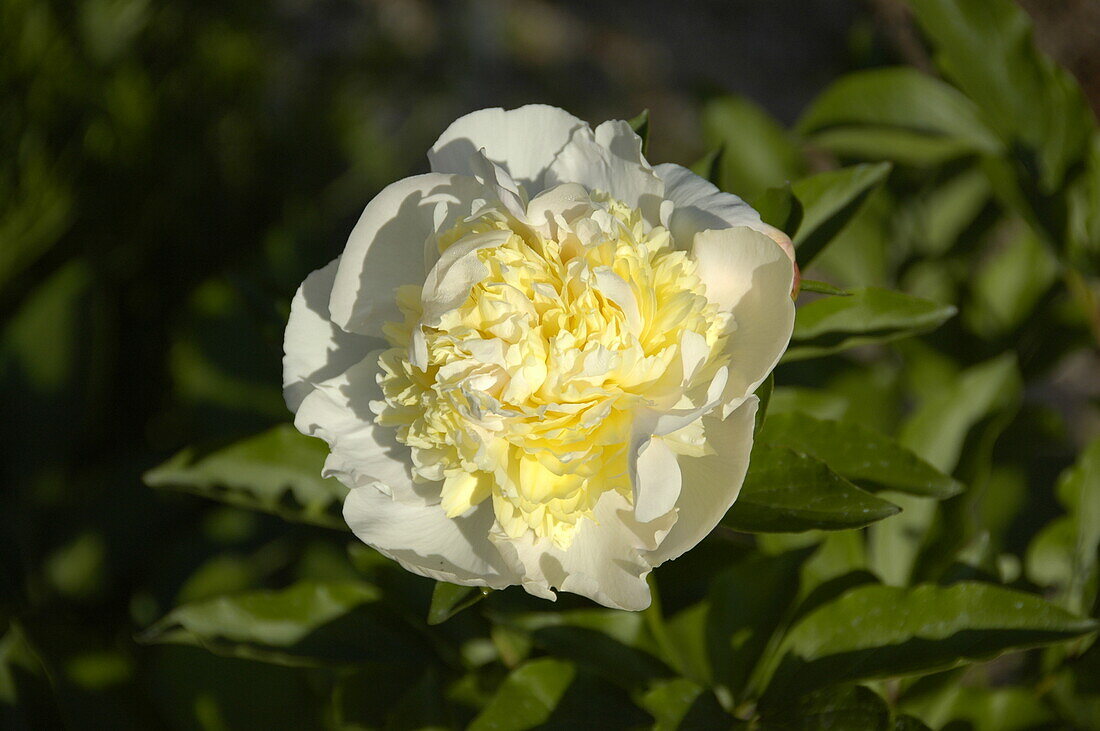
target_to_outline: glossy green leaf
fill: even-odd
[[[701,158],[690,166],[690,170],[696,174],[717,186],[719,180],[723,150],[720,145],[708,152]]]
[[[977,424],[992,413],[1015,403],[1019,397],[1022,387],[1014,354],[1008,353],[965,370],[957,378],[938,387],[935,395],[920,405],[903,427],[899,439],[901,443],[945,473],[953,472],[958,463],[967,433]]]
[[[797,595],[799,590],[799,572],[812,549],[799,549],[774,556],[760,555],[753,556],[718,574],[712,582],[706,602],[705,619],[703,625],[706,635],[707,661],[711,683],[738,699],[742,698],[751,674]]]
[[[184,727],[196,729],[281,728],[322,728],[322,713],[316,701],[316,691],[305,681],[303,669],[216,655],[197,647],[174,645],[147,649],[142,654],[151,657],[152,663],[143,667],[139,682],[153,690],[150,700],[156,701],[159,719],[169,718]],[[133,719],[121,718],[116,727],[134,726]],[[154,718],[146,722],[145,727],[156,727],[165,723]]]
[[[888,161],[898,166],[907,166],[917,168],[939,168],[959,158],[973,154],[972,146],[958,138],[929,135],[900,128],[878,127],[844,126],[824,130],[811,135],[813,146],[832,153],[842,160],[871,161]]]
[[[962,3],[951,0],[910,0],[917,21],[934,45],[937,63],[951,80],[983,111],[983,120],[1005,140],[1023,148],[1013,152],[1029,158],[1028,165],[1038,163],[1038,185],[1049,193],[1061,183],[1066,170],[1081,158],[1088,135],[1095,123],[1082,94],[1072,76],[1038,53],[1032,41],[1030,21],[1023,10],[1008,0]]]
[[[892,489],[902,492],[945,499],[958,493],[962,487],[957,481],[936,469],[886,435],[853,422],[821,420],[802,414],[777,414],[767,422],[758,437],[760,442],[787,448],[810,455],[827,464],[833,471],[859,485],[873,489]]]
[[[752,201],[752,207],[758,211],[763,221],[785,232],[789,235],[796,231],[800,225],[803,217],[803,208],[801,202],[794,194],[791,186],[788,182],[785,186],[769,188]]]
[[[869,195],[864,203],[844,228],[843,232],[814,261],[810,268],[803,268],[804,272],[817,274],[848,289],[867,286],[893,286],[891,259],[897,245],[895,230],[899,222],[897,201],[891,192],[880,187]]]
[[[992,657],[1007,650],[1041,645],[1077,637],[1097,629],[1093,620],[1080,618],[1034,595],[983,583],[961,582],[950,586],[922,585],[910,589],[877,585],[858,586],[802,618],[787,634],[775,657],[779,659],[766,694],[771,700],[847,682],[933,671],[952,667],[964,660]]]
[[[573,680],[576,671],[571,663],[551,658],[543,658],[526,663],[511,673],[504,681],[490,702],[468,727],[472,731],[520,731],[541,725],[550,717]]]
[[[884,182],[891,169],[889,162],[863,164],[815,174],[794,182],[792,188],[803,209],[802,220],[796,232],[792,237],[799,265],[807,269],[814,260],[851,220],[874,189]]]
[[[1100,129],[1095,129],[1093,133],[1085,163],[1085,169],[1069,187],[1066,194],[1069,223],[1066,258],[1070,266],[1084,274],[1094,277],[1100,276],[1100,206],[1096,203],[1100,198]]]
[[[1047,695],[1045,699],[1034,687],[1024,686],[986,687],[959,682],[965,675],[964,668],[956,671],[923,677],[905,688],[898,700],[898,708],[920,719],[935,729],[960,727],[980,731],[1021,731],[1056,727],[1057,717]]]
[[[960,92],[942,81],[909,67],[875,69],[846,75],[822,92],[799,121],[798,129],[805,134],[842,126],[877,127],[895,127],[933,137],[947,137],[971,151],[995,152],[1000,146],[998,139],[982,122],[977,107]],[[859,129],[862,135],[867,129]]]
[[[230,595],[184,605],[173,610],[139,636],[142,642],[197,645],[217,654],[288,665],[306,666],[350,663],[382,659],[397,663],[423,663],[427,652],[423,639],[401,618],[381,604],[379,590],[365,583],[349,581],[332,582],[302,581],[280,591],[261,591]]]
[[[754,434],[759,432],[765,422],[771,396],[774,390],[774,374],[770,374],[765,380],[757,389],[755,393],[759,400],[759,403],[755,417]]]
[[[188,447],[163,464],[145,473],[144,480],[150,486],[195,494],[245,508],[272,513],[289,520],[344,530],[346,525],[338,513],[346,490],[336,479],[322,479],[321,472],[328,450],[322,441],[302,435],[289,425],[281,425],[262,433],[220,448],[208,450]]]
[[[905,694],[898,704],[903,710],[921,718],[928,725],[935,728],[958,725],[977,731],[1024,731],[1040,728],[1048,728],[1058,720],[1052,709],[1034,689],[1021,687],[969,687],[957,682],[951,682],[935,694]]]
[[[890,710],[885,701],[872,690],[861,686],[847,686],[839,688],[817,691],[796,699],[792,702],[779,704],[772,708],[764,709],[760,716],[757,728],[761,731],[788,731],[792,729],[848,729],[864,731],[886,731],[890,729]]]
[[[650,647],[643,642],[645,620],[644,615],[601,609],[561,612],[534,612],[508,617],[507,626],[524,631],[532,644],[558,658],[570,661],[576,666],[631,691],[637,691],[657,679],[672,677],[673,671],[650,652]]]
[[[973,330],[987,337],[996,337],[1008,333],[1023,322],[1058,278],[1059,266],[1053,253],[1028,229],[1008,237],[1000,247],[982,261],[972,279],[971,291],[973,300],[966,312],[968,323]]]
[[[664,731],[675,731],[691,706],[702,693],[706,692],[704,687],[686,678],[676,678],[671,680],[659,682],[640,697],[640,705],[656,719],[655,728]]]
[[[828,390],[793,386],[777,386],[773,393],[769,406],[771,413],[804,413],[819,419],[831,419],[835,420],[845,418],[851,408],[850,400],[845,395]]]
[[[335,689],[332,701],[342,728],[426,728],[446,726],[446,716],[444,691],[438,678],[439,673],[435,666],[420,667],[408,664],[381,662],[358,663],[354,670],[341,677]]]
[[[979,167],[970,167],[951,177],[930,190],[923,192],[906,210],[908,227],[911,231],[914,248],[931,257],[943,255],[959,242],[959,237],[973,222],[990,200],[991,190],[988,179]]]
[[[791,346],[784,357],[788,361],[819,357],[857,346],[885,342],[922,333],[936,328],[956,313],[954,306],[939,304],[894,291],[875,288],[853,290],[851,296],[823,298],[798,307]]]
[[[862,490],[831,470],[822,461],[786,448],[758,444],[753,449],[747,476],[737,500],[721,522],[725,526],[744,532],[798,532],[815,529],[837,530],[864,526],[899,512],[897,506]]]
[[[836,296],[850,296],[854,293],[850,291],[822,281],[802,278],[800,282],[800,291],[802,292],[822,294]]]
[[[987,451],[1015,409],[1022,387],[1013,354],[1006,354],[969,368],[958,375],[935,381],[935,388],[903,425],[898,442],[946,474],[953,473],[959,465],[966,443]],[[937,513],[937,503],[929,499],[912,496],[890,496],[904,508],[902,515],[869,529],[872,568],[886,583],[900,585],[910,580],[920,552]],[[976,488],[972,483],[968,495]]]
[[[1049,522],[1032,538],[1027,551],[1025,564],[1027,576],[1036,585],[1044,587],[1055,587],[1059,595],[1063,595],[1073,581],[1076,552],[1076,538],[1074,520],[1069,516],[1062,516]]]
[[[446,582],[436,582],[433,591],[427,619],[429,625],[441,624],[460,612],[472,606],[489,594],[491,590],[479,587],[457,585]]]
[[[0,239],[6,243],[0,250],[0,288],[5,287],[50,251],[73,225],[76,220],[73,182],[41,134],[26,130],[19,140],[13,140],[5,174],[12,176],[5,186],[6,196],[0,211]]]
[[[1059,479],[1056,492],[1060,501],[1067,511],[1067,515],[1050,523],[1032,542],[1027,555],[1028,576],[1039,585],[1056,587],[1060,600],[1072,611],[1082,612],[1092,606],[1098,589],[1098,551],[1100,547],[1100,438],[1092,441],[1082,453],[1075,465],[1065,471]]]
[[[717,162],[717,184],[722,190],[738,195],[747,200],[754,199],[768,188],[782,185],[799,175],[802,169],[801,155],[787,132],[764,110],[749,100],[739,97],[725,96],[708,101],[701,112],[704,138],[709,145],[722,148],[722,153]]]
[[[695,682],[686,678],[676,678],[671,680],[655,682],[638,700],[639,705],[654,717],[653,731],[675,731],[679,729],[728,727],[734,720],[724,712],[713,694],[707,689]]]
[[[7,728],[57,728],[65,726],[46,669],[22,627],[15,621],[5,621],[0,639],[0,726]]]

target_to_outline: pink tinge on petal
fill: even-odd
[[[765,233],[776,242],[785,253],[791,261],[794,269],[791,294],[792,299],[796,299],[800,290],[801,278],[800,269],[797,262],[795,250],[792,240],[782,231],[777,228],[771,226],[767,226],[768,230]]]

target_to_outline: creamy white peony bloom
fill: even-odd
[[[485,109],[452,123],[428,153],[433,172],[399,181],[383,190],[367,205],[340,258],[308,277],[294,299],[285,339],[284,388],[298,430],[325,440],[332,450],[323,470],[349,487],[343,515],[356,536],[416,574],[454,583],[499,588],[518,583],[534,595],[554,600],[554,589],[578,593],[610,607],[639,610],[651,602],[646,577],[652,568],[689,550],[712,530],[737,497],[747,468],[757,401],[754,391],[774,367],[790,340],[794,317],[790,239],[764,223],[749,206],[678,165],[650,166],[641,153],[641,142],[625,121],[607,121],[594,129],[558,108],[534,105],[514,110]]]

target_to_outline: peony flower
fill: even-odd
[[[331,449],[323,470],[350,488],[343,513],[355,535],[412,572],[441,581],[496,588],[519,584],[536,596],[554,600],[556,590],[578,593],[609,607],[639,610],[651,602],[646,577],[653,568],[688,551],[710,532],[736,499],[748,465],[758,400],[753,394],[787,348],[794,320],[790,242],[746,204],[676,164],[651,165],[642,157],[640,139],[623,120],[591,127],[558,108],[537,105],[474,112],[452,123],[428,153],[432,172],[395,182],[369,202],[339,258],[307,278],[294,299],[285,338],[284,388],[298,430],[325,440]]]

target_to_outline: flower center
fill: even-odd
[[[636,410],[662,402],[663,408],[679,407],[690,384],[707,380],[720,366],[728,318],[707,297],[693,260],[675,248],[667,229],[649,226],[637,211],[608,196],[562,185],[531,201],[524,224],[499,207],[483,207],[434,239],[441,257],[424,285],[399,288],[398,301],[405,322],[387,324],[384,332],[392,347],[380,356],[383,401],[372,403],[378,424],[396,427],[398,439],[411,448],[416,480],[442,481],[442,507],[453,518],[491,497],[500,528],[513,539],[530,531],[568,548],[581,519],[591,516],[601,495],[613,489],[632,500],[628,460]],[[686,374],[684,342],[706,353]]]

